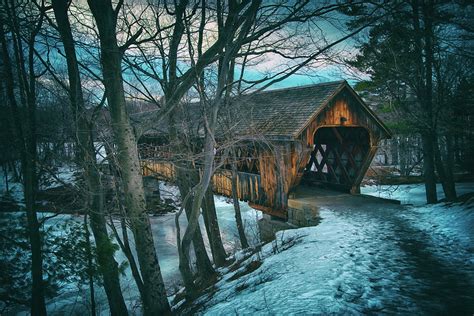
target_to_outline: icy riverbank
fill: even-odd
[[[201,314],[218,315],[231,313],[244,314],[328,314],[326,313],[347,314],[376,313],[471,314],[474,310],[474,238],[474,213],[472,205],[442,204],[431,206],[422,205],[423,185],[404,185],[395,187],[374,187],[364,188],[362,193],[391,198],[400,198],[404,204],[411,204],[415,206],[379,205],[359,205],[344,209],[322,208],[320,213],[322,220],[319,226],[279,232],[275,242],[265,245],[262,252],[249,258],[240,270],[230,272],[223,270],[223,276],[211,294],[203,295],[196,303],[195,307]],[[176,233],[173,214],[150,217],[157,250],[164,279],[170,293],[180,284],[176,243]],[[57,297],[48,299],[48,312],[53,315],[88,313],[88,290],[69,283]],[[222,236],[229,253],[238,246],[233,206],[220,197],[215,198]],[[130,272],[127,268],[122,278],[122,287],[130,312],[140,315],[139,296]],[[249,238],[257,241],[258,235],[256,222],[259,213],[242,202],[241,207]],[[101,315],[108,315],[107,303],[102,288],[97,286],[97,303]],[[81,216],[61,215],[45,222],[48,227],[72,219],[83,221]],[[460,194],[473,190],[474,184],[462,184],[458,187]],[[117,251],[117,261],[122,262],[126,258]],[[21,187],[15,188],[14,196],[21,195]],[[187,225],[183,215],[181,225]],[[161,188],[165,191],[173,191],[169,188]]]
[[[421,205],[426,204],[425,188],[423,183],[419,183],[415,184],[391,185],[370,185],[361,187],[361,193],[378,197],[399,200],[403,204]],[[471,192],[474,192],[474,183],[470,182],[464,183],[456,183],[456,190],[458,196]],[[440,200],[445,198],[441,184],[437,183],[437,189],[438,199]]]
[[[434,206],[407,207],[391,205],[376,210],[371,206],[340,210],[321,209],[322,222],[315,227],[279,232],[276,241],[265,246],[261,253],[248,259],[239,270],[225,274],[210,294],[203,295],[195,304],[200,313],[208,315],[329,314],[427,314],[471,315],[474,311],[474,210],[472,205],[452,205],[441,204]],[[253,263],[256,270],[246,274],[246,270],[252,261],[261,261],[261,265]],[[243,275],[236,279],[235,274]]]
[[[181,286],[181,278],[178,268],[178,257],[176,239],[175,213],[169,213],[157,216],[150,216],[150,220],[161,269],[168,293],[172,293]],[[64,284],[58,295],[47,299],[47,307],[49,315],[81,315],[89,312],[89,290],[85,285],[72,284]],[[229,254],[233,253],[239,248],[238,235],[235,222],[234,206],[224,198],[215,196],[217,214],[224,246]],[[121,277],[121,284],[125,299],[130,311],[136,314],[140,314],[140,297],[128,266]],[[38,214],[40,221],[45,220],[42,226],[42,231],[55,230],[56,235],[67,234],[61,231],[60,227],[68,221],[83,222],[83,216],[67,214],[56,215],[52,213],[43,212]],[[257,243],[259,239],[256,222],[260,214],[245,203],[241,203],[241,211],[248,238],[252,244]],[[96,285],[96,304],[101,316],[109,314],[106,296],[101,286]],[[23,191],[21,185],[17,183],[10,183],[10,193],[19,205],[23,207]],[[162,198],[177,199],[177,188],[161,183]],[[7,223],[14,218],[24,216],[23,212],[0,212],[0,223]],[[28,315],[27,308],[19,306],[17,308],[13,308],[9,314],[18,315]],[[127,260],[121,251],[116,251],[116,259],[119,264]],[[180,219],[181,231],[183,232],[187,222],[184,214]],[[203,221],[201,217],[201,227],[206,245],[209,248]],[[5,187],[4,183],[0,180],[0,192],[4,191]],[[134,243],[131,232],[129,232],[132,248]],[[116,221],[116,226],[120,233],[120,222]],[[4,288],[0,283],[0,291]]]

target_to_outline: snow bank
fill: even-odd
[[[212,293],[204,295],[195,304],[201,308],[200,313],[208,315],[240,314],[244,315],[297,314],[420,313],[424,314],[469,313],[474,310],[474,270],[472,236],[474,221],[473,210],[460,205],[452,206],[440,205],[435,207],[407,208],[392,206],[382,209],[321,210],[322,223],[315,227],[279,232],[275,241],[264,246],[261,252],[247,259],[240,269],[225,274]]]
[[[403,204],[421,205],[426,204],[426,197],[424,184],[407,184],[405,185],[369,185],[361,187],[361,193],[378,197],[399,200]],[[469,182],[467,183],[456,183],[457,196],[474,191],[474,183]],[[443,199],[445,198],[441,184],[437,184],[438,199]]]
[[[9,182],[8,186],[9,190],[9,192],[8,192],[11,197],[15,202],[17,204],[21,207],[25,207],[24,200],[24,194],[23,187],[21,183],[13,182]],[[0,195],[2,195],[6,194],[6,185],[4,177],[0,177],[1,178],[0,183]]]

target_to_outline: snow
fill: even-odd
[[[170,213],[158,216],[150,216],[150,220],[154,239],[159,259],[162,274],[169,294],[181,286],[181,278],[178,268],[178,258],[176,240],[175,213]],[[78,288],[76,284],[67,284],[57,296],[47,301],[48,314],[79,314],[87,312],[88,288]],[[221,233],[225,249],[230,254],[240,247],[236,226],[233,206],[226,198],[215,196],[215,200],[218,218],[221,229]],[[139,314],[139,295],[129,267],[121,278],[123,293],[130,310]],[[241,203],[242,216],[249,242],[254,245],[259,242],[257,233],[255,233],[257,226],[258,212],[250,207],[245,203]],[[54,228],[69,220],[82,221],[84,217],[80,216],[63,214],[54,216],[54,213],[38,213],[39,220],[44,222],[42,229],[46,231]],[[66,183],[74,183],[76,168],[71,166],[58,167],[56,178],[50,178],[45,188],[51,188]],[[179,202],[179,190],[174,186],[160,182],[161,199],[169,199]],[[96,302],[101,315],[109,315],[106,297],[102,287],[96,285]],[[10,193],[19,204],[24,206],[21,202],[23,198],[23,189],[20,183],[9,183]],[[210,250],[204,224],[201,216],[200,223],[203,237],[210,256]],[[127,260],[122,252],[118,251],[115,258],[119,264]],[[180,218],[181,231],[184,232],[186,225],[186,218],[184,214]],[[0,191],[3,195],[5,191],[5,184],[3,178],[0,182]],[[17,215],[19,213],[6,213],[2,215],[6,219]],[[134,249],[133,235],[129,230],[130,243]],[[120,223],[116,222],[117,227],[120,234]]]
[[[181,278],[178,268],[178,258],[176,240],[175,213],[169,213],[163,215],[150,217],[150,221],[161,270],[166,288],[170,294],[177,290],[182,285]],[[89,292],[87,288],[78,288],[76,284],[68,284],[59,295],[47,301],[47,310],[50,315],[79,314],[88,312],[87,305]],[[229,254],[235,251],[238,246],[238,234],[235,223],[233,205],[228,203],[225,198],[215,196],[218,219],[221,229],[221,234],[225,248]],[[133,314],[140,315],[140,297],[129,267],[121,277],[122,291],[128,307]],[[251,233],[256,229],[257,212],[245,203],[241,203],[242,218],[251,244],[258,243],[257,235]],[[81,222],[83,217],[64,214],[56,216],[45,221],[44,230],[48,230],[69,220],[75,220]],[[106,297],[102,287],[96,285],[96,301],[101,315],[109,315],[109,311]],[[166,184],[161,184],[165,197],[176,199],[177,188]],[[210,250],[204,225],[201,217],[200,221],[201,229],[209,255]],[[122,252],[118,251],[115,256],[118,263],[124,262],[126,258]],[[179,219],[182,233],[187,225],[184,213]],[[39,220],[55,215],[52,213],[38,213]],[[130,243],[134,250],[133,234],[129,231]],[[117,228],[120,234],[120,223],[116,222]],[[9,213],[4,216],[15,216],[16,213]]]
[[[150,217],[151,226],[159,260],[162,275],[169,295],[181,287],[181,277],[178,268],[178,258],[176,240],[175,213],[169,213],[164,215]],[[72,286],[66,289],[57,297],[48,301],[47,306],[49,314],[62,314],[66,311],[70,314],[88,312],[83,302],[88,300],[87,289],[78,290]],[[228,253],[235,250],[238,236],[233,215],[233,205],[227,203],[223,197],[215,197],[218,219],[221,226],[221,235],[226,249]],[[140,298],[130,268],[127,268],[121,278],[122,291],[128,307],[132,314],[140,315]],[[246,223],[245,227],[250,231],[252,225],[256,227],[256,211],[241,203],[243,221]],[[105,293],[101,287],[96,287],[96,299],[99,306],[100,315],[109,315]],[[177,188],[166,184],[160,184],[165,194],[161,197],[176,198]],[[78,216],[62,215],[48,221],[51,226],[71,218],[83,218]],[[201,230],[210,256],[210,250],[202,217],[200,220]],[[187,225],[184,213],[179,220],[182,233]],[[127,259],[120,250],[116,255],[116,259],[119,264]],[[134,250],[133,235],[129,230],[130,244]],[[116,222],[116,226],[120,234],[120,223]]]
[[[361,193],[378,197],[399,200],[403,204],[421,205],[426,204],[425,188],[423,183],[418,184],[392,185],[369,185],[361,187]],[[456,183],[456,189],[458,196],[474,191],[474,183],[470,182],[466,183]],[[445,198],[441,184],[437,184],[438,200]]]
[[[238,252],[233,257],[243,262],[238,270],[227,268],[220,270],[223,275],[212,291],[200,297],[196,303],[201,314],[212,315],[240,314],[247,315],[288,314],[363,314],[367,313],[402,314],[472,314],[474,307],[474,212],[472,205],[450,204],[424,205],[424,185],[402,185],[395,187],[364,187],[362,193],[384,197],[401,199],[405,206],[386,204],[362,205],[344,209],[320,208],[321,223],[317,226],[279,232],[275,241],[265,245],[258,253]],[[162,274],[169,293],[180,285],[176,244],[175,213],[150,217]],[[88,291],[70,284],[56,297],[47,301],[49,314],[78,314],[87,312]],[[219,223],[226,249],[230,253],[239,247],[233,207],[225,197],[215,197]],[[128,268],[120,281],[131,314],[140,314],[138,293]],[[242,214],[249,240],[255,246],[258,242],[257,222],[260,213],[241,203]],[[103,289],[96,285],[96,299],[101,316],[109,314],[107,303]],[[162,198],[178,199],[176,187],[161,184]],[[61,215],[45,221],[50,227],[72,218],[78,220],[82,218],[72,215]],[[465,183],[458,186],[459,195],[474,190],[474,183]],[[17,201],[21,201],[22,185],[10,184]],[[119,263],[126,259],[120,251],[115,255]],[[63,170],[64,180],[69,181],[73,174]],[[186,222],[184,213],[180,221],[183,232]],[[3,184],[0,180],[0,191],[4,190]],[[205,236],[204,225],[200,225]]]
[[[43,179],[43,183],[40,188],[43,190],[56,187],[61,186],[65,184],[74,184],[76,180],[76,175],[78,171],[77,167],[73,165],[67,165],[59,167],[57,170],[52,170],[46,173],[46,179]],[[9,189],[9,193],[14,200],[19,206],[24,207],[24,196],[23,187],[21,183],[17,182],[12,182],[13,177],[12,173],[8,173],[9,183],[8,182]],[[6,194],[6,185],[4,175],[0,179],[0,195]]]
[[[23,199],[24,195],[23,187],[21,183],[15,182],[9,182],[8,186],[9,192],[10,195],[17,204],[21,207],[25,207],[25,206]],[[2,195],[6,194],[6,184],[4,180],[4,177],[1,177],[0,184],[0,194]],[[11,178],[10,174],[8,178]]]
[[[78,171],[78,167],[77,167],[73,165],[65,165],[67,166],[63,166],[59,167],[56,173],[55,178],[53,178],[51,183],[50,184],[47,188],[51,188],[61,186],[65,184],[71,184],[75,183],[76,178],[75,174],[76,175]]]
[[[150,217],[151,226],[160,264],[161,271],[166,285],[169,288],[175,287],[177,284],[181,284],[181,278],[178,268],[177,241],[176,236],[175,217],[175,213],[170,213],[162,215]],[[235,221],[233,205],[226,202],[224,198],[215,196],[216,209],[224,247],[228,253],[233,253],[238,246],[239,248],[238,234]],[[241,203],[242,218],[251,244],[258,243],[257,236],[250,234],[256,226],[257,212],[245,203]],[[200,220],[201,231],[207,249],[210,256],[210,248],[205,229],[204,223],[201,215]],[[187,223],[185,214],[183,213],[180,218],[180,223],[181,233],[183,234]],[[167,192],[173,192],[177,189],[172,186],[167,186]],[[133,238],[130,243],[133,245]],[[129,232],[130,237],[133,235]],[[129,282],[133,282],[131,278]]]
[[[386,207],[376,209],[372,206],[341,210],[321,209],[322,222],[318,226],[278,232],[275,241],[264,246],[261,252],[248,259],[239,270],[225,274],[212,292],[202,296],[195,305],[201,307],[200,314],[212,315],[240,314],[245,315],[292,314],[364,314],[368,313],[401,314],[471,314],[474,309],[474,215],[472,206],[440,204],[435,206],[407,207],[386,204]],[[236,279],[232,278],[235,274],[241,274],[252,261],[262,261],[261,265],[254,271]]]

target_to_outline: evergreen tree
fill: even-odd
[[[447,98],[438,96],[448,93],[447,89],[443,82],[443,67],[450,64],[448,56],[458,53],[447,42],[454,42],[464,30],[458,26],[457,14],[461,5],[452,2],[427,0],[423,1],[413,0],[405,1],[379,2],[378,21],[371,27],[366,40],[358,48],[358,55],[349,64],[370,75],[370,83],[385,93],[389,93],[396,102],[397,109],[404,119],[408,118],[411,128],[421,136],[423,147],[423,163],[427,202],[432,203],[437,202],[435,169],[442,183],[446,197],[450,200],[456,199],[451,155],[451,129],[443,130],[440,126],[447,112],[453,113],[454,108],[450,105]],[[366,21],[368,10],[373,8],[374,4],[359,4],[344,12],[352,18],[348,24],[352,29]],[[440,147],[440,139],[446,139],[444,151]]]

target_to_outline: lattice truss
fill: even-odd
[[[252,145],[244,145],[240,146],[237,146],[229,153],[227,158],[226,158],[222,168],[230,170],[232,169],[232,163],[234,163],[238,171],[247,173],[258,174],[260,173],[259,158],[258,160],[259,154],[257,147]],[[219,152],[216,155],[217,157],[222,154]]]
[[[322,128],[317,131],[315,135],[313,149],[310,155],[309,161],[305,169],[305,173],[308,180],[347,185],[353,184],[360,171],[362,165],[367,156],[369,149],[369,137],[367,131],[362,128],[331,127],[329,128]]]

